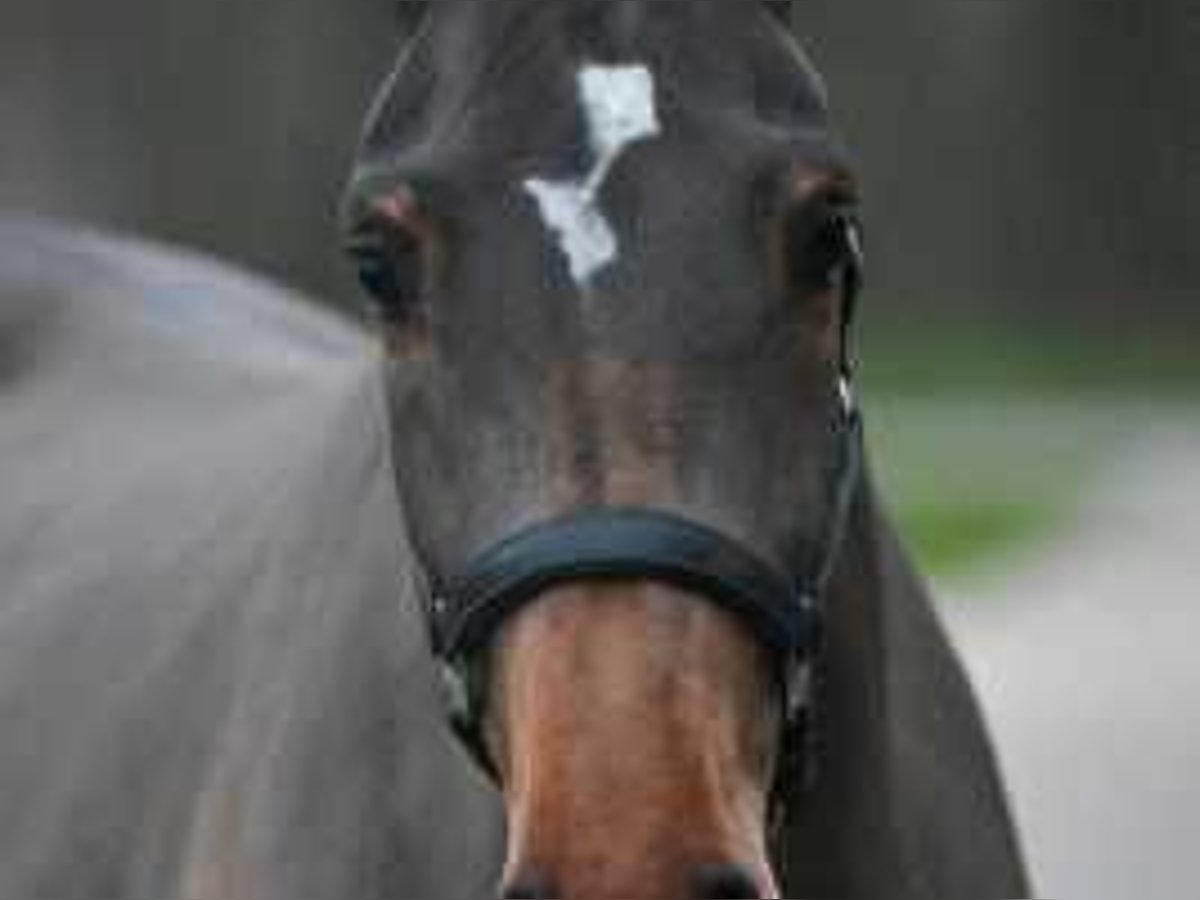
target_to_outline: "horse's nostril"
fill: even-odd
[[[763,897],[763,893],[753,878],[740,866],[729,864],[716,864],[702,867],[696,874],[693,886],[695,900],[756,900]]]
[[[538,878],[523,878],[513,882],[504,889],[501,895],[501,900],[555,900],[559,895],[552,885],[546,880]]]

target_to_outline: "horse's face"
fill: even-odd
[[[829,133],[821,84],[765,10],[739,2],[612,2],[592,0],[441,0],[373,112],[351,195],[351,224],[389,349],[396,473],[415,545],[433,579],[459,570],[472,555],[523,526],[584,508],[637,506],[676,513],[726,532],[781,564],[797,542],[818,538],[835,440],[848,248],[838,229],[855,188]],[[516,896],[765,896],[773,888],[763,849],[762,824],[778,719],[772,662],[747,628],[711,603],[652,583],[581,582],[555,589],[511,619],[491,647],[488,670],[489,745],[504,778],[512,831],[509,872]]]

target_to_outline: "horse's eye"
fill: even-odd
[[[398,321],[410,316],[423,302],[427,288],[425,267],[425,250],[422,237],[413,229],[393,220],[368,220],[355,230],[347,246],[347,250],[356,266],[360,282],[374,303],[377,314],[385,320]]]
[[[853,212],[846,208],[828,206],[818,209],[807,208],[796,211],[785,222],[784,247],[788,288],[797,293],[821,293],[836,289],[852,295],[857,289],[863,266],[861,229]]]

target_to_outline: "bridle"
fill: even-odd
[[[831,470],[818,539],[793,548],[787,569],[775,565],[736,539],[700,523],[662,511],[640,508],[592,508],[534,525],[480,552],[460,572],[430,584],[426,607],[434,653],[440,663],[452,730],[481,768],[495,780],[499,780],[483,734],[486,698],[482,657],[502,624],[550,587],[586,579],[650,579],[676,585],[740,615],[782,662],[783,738],[772,802],[772,824],[780,825],[793,789],[811,790],[818,773],[819,744],[817,740],[818,674],[823,654],[828,593],[849,531],[851,515],[863,478],[863,426],[855,394],[850,336],[854,303],[861,283],[862,253],[857,223],[847,218],[847,239],[853,252],[836,283],[847,299],[834,425],[837,449]]]

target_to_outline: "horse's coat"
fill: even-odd
[[[0,899],[129,898],[318,898],[485,895],[497,865],[499,830],[494,804],[443,734],[420,623],[409,604],[408,564],[390,478],[374,356],[358,331],[272,287],[195,257],[23,223],[0,224]]]
[[[661,130],[655,95],[654,78],[649,69],[643,65],[609,66],[588,65],[578,75],[580,103],[587,120],[593,162],[590,171],[581,179],[554,181],[537,178],[527,179],[525,187],[538,203],[547,226],[557,235],[577,286],[583,290],[592,277],[617,259],[619,252],[618,238],[599,204],[599,194],[622,153],[632,144],[657,135]]]

